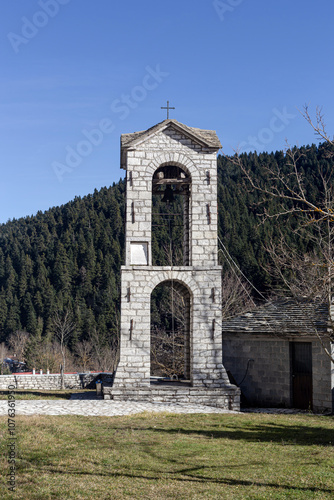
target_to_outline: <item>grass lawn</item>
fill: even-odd
[[[186,415],[154,414],[146,413],[134,416],[118,417],[44,416],[16,416],[16,466],[17,492],[8,494],[5,475],[8,471],[8,441],[7,418],[0,417],[1,447],[1,459],[0,498],[29,500],[42,499],[203,499],[329,499],[334,497],[334,417],[308,415],[270,415],[266,414]]]
[[[27,400],[58,399],[70,399],[72,393],[91,393],[96,396],[96,390],[81,389],[77,389],[69,390],[70,389],[60,390],[45,391],[41,390],[25,390],[15,389],[15,400]],[[10,391],[4,390],[0,390],[0,400],[7,400]]]

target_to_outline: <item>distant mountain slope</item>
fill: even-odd
[[[119,295],[120,269],[124,240],[124,198],[125,182],[121,181],[111,187],[102,189],[82,198],[77,198],[63,206],[53,208],[44,213],[39,212],[36,216],[14,220],[0,226],[0,333],[2,341],[14,330],[23,329],[33,333],[38,331],[47,334],[52,316],[57,309],[67,308],[72,309],[76,325],[77,339],[88,332],[90,328],[96,327],[101,334],[107,331],[116,331],[119,306]]]

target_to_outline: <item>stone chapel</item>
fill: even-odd
[[[120,359],[112,385],[104,388],[104,399],[188,402],[209,405],[238,410],[240,406],[240,390],[230,383],[225,369],[222,363],[221,268],[218,264],[217,225],[217,152],[222,147],[215,131],[189,127],[173,119],[167,119],[149,129],[121,136],[121,168],[126,171],[126,225],[125,264],[121,270],[121,316]],[[154,289],[162,283],[170,286],[183,298],[186,305],[184,355],[184,382],[153,384],[151,374],[151,296]],[[181,192],[183,199],[183,265],[153,265],[152,254],[152,197],[154,193],[167,198]]]

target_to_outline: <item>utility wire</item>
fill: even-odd
[[[223,250],[219,249],[218,252],[221,252],[230,267],[230,268],[238,280],[245,292],[248,296],[254,306],[256,305],[254,301],[249,292],[240,278],[237,274],[236,271],[231,264],[230,260],[229,259],[229,254],[224,252]]]
[[[267,301],[266,297],[257,289],[245,275],[238,266],[233,259],[219,237],[218,235],[218,240],[226,253],[227,254],[234,265],[240,273],[253,289],[266,301]]]
[[[223,250],[219,249],[222,253],[229,264],[231,265],[227,258],[226,259],[226,255],[229,257],[229,258],[236,268],[244,278],[257,293],[263,298],[266,303],[270,304],[275,308],[273,309],[279,310],[278,306],[273,302],[268,299],[257,289],[245,275],[238,266],[233,259],[219,237],[218,235],[218,240],[222,247],[224,249],[226,253],[227,254],[225,255]],[[277,335],[273,327],[269,322],[269,321],[265,316],[264,319],[268,326],[270,331],[275,335]],[[289,314],[284,311],[281,311],[283,315],[289,321],[294,321]],[[252,301],[254,305],[255,305],[253,301]]]

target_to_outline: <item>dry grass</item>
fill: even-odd
[[[16,417],[17,445],[17,493],[8,495],[4,478],[8,468],[6,452],[7,430],[7,418],[1,417],[0,422],[3,473],[0,483],[0,498],[5,499],[132,499],[284,499],[333,498],[334,486],[334,417],[303,415],[267,415],[263,414],[217,415],[173,415],[149,413],[126,417],[52,417],[48,416]]]
[[[25,390],[15,389],[15,400],[32,400],[55,399],[70,399],[72,393],[91,393],[92,395],[96,395],[96,391],[87,389],[77,389],[69,390],[71,389],[46,391],[47,390]],[[7,400],[10,391],[4,390],[0,390],[0,400]]]

